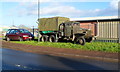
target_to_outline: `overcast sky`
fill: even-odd
[[[89,17],[106,16],[117,16],[118,14],[118,0],[100,0],[99,2],[96,0],[73,0],[75,1],[71,0],[59,0],[61,1],[55,0],[39,0],[40,1],[39,6],[40,4],[39,9],[39,13],[40,11],[39,15],[40,15],[39,17],[42,18],[47,17],[60,16],[72,18],[78,18]],[[9,26],[13,25],[13,24],[17,26],[21,24],[25,25],[29,27],[35,26],[36,27],[37,27],[37,23],[36,23],[38,18],[38,0],[5,0],[1,0],[0,5],[0,11],[1,15],[0,16],[0,20],[2,20],[2,22],[0,22],[1,26]]]

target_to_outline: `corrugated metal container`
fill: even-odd
[[[111,39],[118,38],[118,27],[119,21],[102,21],[98,22],[98,38],[104,38]]]

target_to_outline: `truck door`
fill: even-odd
[[[73,34],[77,33],[81,33],[80,30],[80,24],[78,23],[74,23],[73,26]]]
[[[62,33],[59,35],[64,36],[65,35],[64,30],[65,32],[65,24],[64,23],[60,24],[59,29],[59,31]]]

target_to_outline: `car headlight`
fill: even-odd
[[[23,35],[23,37],[30,37],[27,35]]]

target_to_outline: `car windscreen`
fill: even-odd
[[[10,33],[11,30],[10,29],[6,32],[9,33]]]
[[[23,33],[31,33],[29,31],[24,29],[20,29],[20,32]]]

